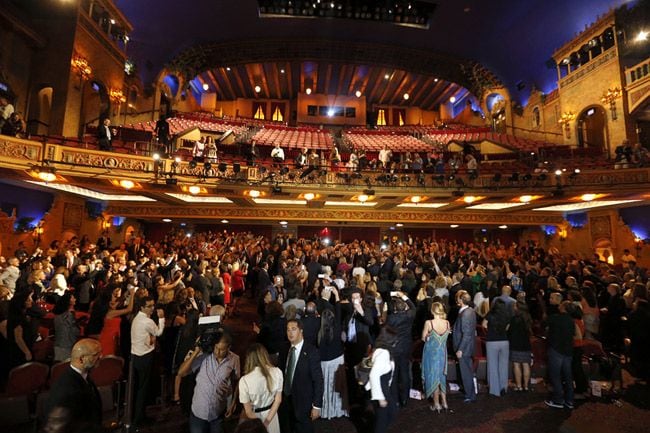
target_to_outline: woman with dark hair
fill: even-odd
[[[282,345],[286,340],[286,321],[283,316],[284,310],[281,304],[276,301],[270,301],[266,306],[266,313],[260,326],[254,325],[254,332],[258,333],[257,341],[265,347],[272,358],[278,354]]]
[[[507,392],[508,384],[509,342],[507,332],[509,327],[510,315],[508,308],[504,301],[500,298],[496,298],[493,306],[483,322],[483,326],[487,328],[486,349],[487,364],[489,388],[489,393],[494,396],[502,396]]]
[[[10,301],[7,324],[8,356],[9,362],[8,364],[9,370],[33,359],[32,349],[37,337],[37,327],[35,321],[27,313],[33,306],[32,292],[28,290],[24,290],[16,293]]]
[[[239,300],[243,295],[245,288],[245,282],[247,274],[247,263],[240,266],[239,262],[234,262],[232,269],[231,287],[232,301],[232,309],[230,312],[233,316],[237,316],[237,305]]]
[[[54,332],[55,336],[54,351],[54,361],[64,361],[70,358],[72,348],[78,339],[80,334],[80,329],[76,321],[74,307],[77,300],[70,291],[66,291],[63,295],[58,298],[53,311],[54,315]]]
[[[329,308],[324,309],[321,315],[321,326],[318,335],[318,342],[321,360],[321,367],[323,375],[324,386],[323,399],[323,405],[321,409],[321,418],[329,419],[348,415],[348,411],[343,408],[343,403],[342,396],[347,395],[346,377],[344,359],[344,348],[340,337],[342,332],[340,316],[340,309],[337,303],[336,310]]]
[[[513,372],[515,383],[515,391],[529,391],[531,359],[531,347],[530,338],[532,334],[532,320],[525,302],[516,302],[514,306],[514,314],[510,321],[510,326],[508,329],[508,334],[510,354],[510,359],[513,364]]]
[[[369,379],[365,387],[370,392],[375,412],[374,425],[374,433],[383,433],[387,431],[389,426],[396,416],[397,410],[397,380],[393,376],[395,365],[392,353],[393,349],[397,343],[397,332],[390,327],[384,326],[381,330],[375,343],[375,347],[372,356],[372,365],[369,375]]]
[[[245,415],[250,419],[258,418],[262,420],[269,433],[281,433],[277,413],[282,400],[283,378],[282,371],[271,363],[266,349],[260,344],[254,343],[247,349],[244,371],[245,375],[239,379],[239,400],[244,406]]]
[[[97,299],[93,302],[87,327],[85,331],[88,337],[98,339],[102,347],[103,356],[110,355],[120,354],[120,325],[122,316],[130,314],[133,308],[135,287],[129,290],[129,296],[128,305],[124,306],[124,300],[122,297],[122,289],[119,287],[109,286],[102,291]]]

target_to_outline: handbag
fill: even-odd
[[[370,372],[372,368],[372,356],[367,356],[362,359],[358,364],[354,366],[354,370],[355,378],[360,386],[364,386],[368,383],[369,379]]]

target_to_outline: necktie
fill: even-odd
[[[290,351],[287,365],[283,390],[286,395],[291,395],[292,382],[295,366],[295,355],[296,347],[292,346]]]

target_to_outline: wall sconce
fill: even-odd
[[[118,104],[125,102],[126,102],[126,98],[123,94],[122,90],[114,89],[111,88],[109,91],[109,97],[112,102]]]
[[[84,80],[88,80],[92,73],[92,69],[89,65],[87,60],[81,56],[75,55],[71,61],[71,65],[75,71],[80,77],[80,78]]]
[[[635,245],[637,260],[640,256],[643,248],[644,243],[644,240],[638,237],[636,237],[635,240]]]
[[[566,241],[568,233],[566,228],[561,228],[558,232],[558,236],[560,241],[562,242]]]
[[[622,91],[617,86],[613,89],[607,89],[601,98],[601,102],[604,104],[609,104],[611,115],[611,120],[617,120],[616,101],[622,95]]]
[[[567,139],[571,138],[571,136],[570,123],[575,119],[576,115],[570,111],[563,113],[561,117],[558,121],[564,128],[565,133]]]
[[[102,230],[107,231],[112,225],[110,219],[104,219],[101,224],[101,226]]]
[[[32,233],[33,239],[34,239],[35,247],[39,245],[41,241],[41,236],[44,232],[43,224],[43,220],[42,219],[34,229]]]

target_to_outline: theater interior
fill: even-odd
[[[0,254],[6,256],[22,242],[33,247],[83,234],[95,239],[104,234],[124,242],[137,238],[161,240],[169,230],[253,232],[270,238],[283,234],[338,243],[362,239],[379,244],[430,237],[471,242],[532,243],[567,254],[599,258],[617,267],[626,249],[636,257],[639,266],[650,267],[650,2],[646,0],[512,0],[493,2],[474,0],[365,1],[215,0],[0,0],[0,93],[23,117],[24,129],[18,136],[0,135]],[[547,431],[606,431],[621,431],[598,415],[600,425],[592,426],[588,413],[576,413],[557,422],[528,398],[512,407],[481,407],[477,416],[499,418],[494,431],[518,431],[532,418]],[[111,151],[100,149],[97,137],[104,118],[114,128]],[[198,157],[193,150],[201,136],[215,141],[216,154]],[[163,117],[169,126],[169,144],[161,143],[155,124]],[[317,164],[299,166],[294,162],[303,149],[316,155]],[[589,409],[619,420],[615,407],[595,404]],[[379,153],[386,148],[392,152],[391,168],[376,165]],[[344,423],[319,425],[318,431],[354,431]],[[270,151],[278,144],[285,152],[284,162],[273,161]],[[627,423],[647,425],[637,411],[630,411]],[[420,422],[405,420],[406,431],[426,431]],[[421,418],[422,408],[408,407],[410,418]],[[459,432],[487,424],[463,422]],[[444,419],[440,428],[454,429],[454,420]],[[467,166],[469,154],[476,156],[477,166]],[[362,161],[353,166],[348,160],[363,154]],[[340,159],[332,163],[332,148],[340,152]],[[173,420],[161,430],[177,428]]]

